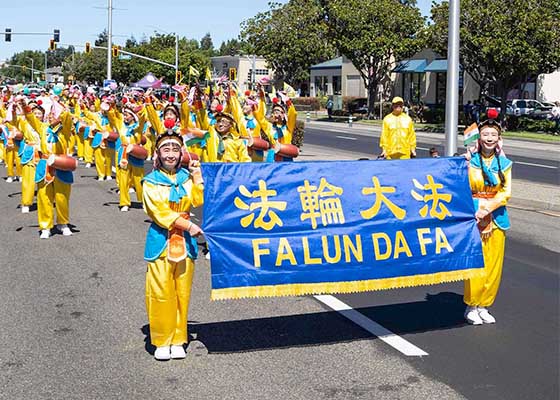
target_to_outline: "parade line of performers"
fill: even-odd
[[[202,206],[204,185],[199,162],[265,162],[290,161],[300,153],[292,143],[297,114],[291,100],[281,91],[274,97],[268,118],[266,95],[260,84],[255,91],[241,92],[225,81],[214,91],[203,91],[197,86],[174,85],[178,98],[157,98],[151,90],[144,92],[131,90],[120,98],[108,93],[100,98],[88,90],[85,94],[77,87],[54,87],[50,94],[40,96],[26,95],[22,87],[3,90],[0,100],[0,160],[6,165],[7,183],[21,182],[21,213],[29,213],[36,192],[40,239],[49,239],[55,226],[55,207],[57,230],[65,236],[71,235],[69,204],[74,171],[81,160],[87,169],[95,166],[98,181],[112,180],[114,171],[118,187],[120,211],[127,212],[131,204],[131,191],[143,203],[145,211],[153,221],[147,235],[144,258],[148,263],[146,278],[146,305],[150,327],[151,342],[156,348],[154,356],[159,360],[185,358],[184,344],[188,342],[187,317],[195,261],[198,251],[196,238],[203,232],[190,218],[190,208]],[[479,124],[480,138],[472,153],[468,153],[470,182],[476,209],[476,219],[481,232],[486,276],[465,282],[466,319],[470,324],[494,323],[495,319],[488,311],[498,293],[505,250],[505,231],[510,227],[505,206],[511,194],[511,162],[501,151],[501,126],[494,118]],[[384,122],[382,136],[383,155],[389,158],[409,158],[415,155],[416,140],[411,120],[402,113],[402,99],[394,98],[392,112]],[[153,159],[153,171],[144,177],[144,163]]]

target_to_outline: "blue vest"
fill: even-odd
[[[179,202],[187,193],[183,185],[187,182],[190,176],[189,172],[185,169],[181,169],[175,174],[176,182],[171,181],[168,177],[158,170],[154,170],[149,174],[143,178],[142,182],[145,181],[155,185],[170,186],[170,202]],[[144,260],[151,261],[158,259],[167,247],[167,242],[169,230],[158,225],[153,221],[148,230],[145,245]],[[198,248],[196,238],[190,236],[185,230],[183,233],[185,239],[187,252],[187,257],[194,260],[198,255]]]
[[[504,156],[500,155],[493,158],[490,166],[487,169],[486,165],[481,165],[479,156],[475,154],[470,161],[470,166],[479,169],[485,169],[486,174],[490,177],[491,182],[485,182],[486,185],[491,186],[495,186],[499,184],[498,171],[499,171],[498,164],[498,156],[500,159],[500,163],[502,171],[506,171],[512,167],[513,162]],[[492,212],[493,222],[502,230],[506,230],[510,229],[510,222],[507,210],[505,206],[501,206]],[[478,210],[480,198],[473,198],[475,210]],[[507,182],[507,184],[511,184],[511,182]]]

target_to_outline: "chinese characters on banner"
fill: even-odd
[[[203,171],[205,180],[204,231],[211,249],[212,299],[354,292],[429,284],[466,279],[481,273],[483,265],[481,245],[475,219],[465,160],[458,158],[397,161],[346,161],[263,164],[204,164]]]

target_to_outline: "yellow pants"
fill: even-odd
[[[146,277],[146,306],[150,328],[151,343],[157,347],[173,345],[181,345],[188,341],[187,330],[187,320],[189,303],[194,270],[194,261],[188,258],[178,263],[168,261],[165,254],[153,262],[149,262]]]
[[[71,190],[71,185],[63,183],[56,177],[53,182],[45,185],[45,181],[38,183],[37,196],[38,219],[40,230],[51,229],[54,227],[54,214],[53,203],[56,203],[57,221],[58,224],[67,224],[69,221],[69,202]]]
[[[141,181],[144,175],[144,170],[140,167],[135,167],[129,164],[126,169],[119,167],[117,169],[117,181],[119,189],[119,206],[130,206],[131,202],[129,190],[130,187],[134,187],[136,192],[137,201],[142,201],[143,192],[142,183]]]
[[[106,152],[106,170],[107,176],[112,176],[112,169],[113,165],[116,169],[118,167],[117,162],[116,152],[115,149],[114,149],[107,147]]]
[[[393,154],[387,154],[385,158],[389,160],[390,159],[394,159],[392,160],[399,159],[410,159],[410,153],[408,154],[395,153]]]
[[[74,153],[77,140],[77,136],[74,134],[73,133],[70,137],[68,144],[67,154],[73,157]]]
[[[35,175],[36,167],[32,161],[22,166],[22,184],[21,182],[22,190],[22,195],[21,206],[31,206],[33,203],[33,199],[35,191]]]
[[[90,140],[89,138],[84,140],[84,161],[87,163],[93,163],[93,149],[91,145],[91,138]]]
[[[10,149],[6,148],[5,151],[5,159],[7,170],[7,176],[12,177],[21,176],[22,172],[21,164],[20,162],[20,158],[17,153],[19,151],[14,147]],[[14,163],[16,167],[14,174]]]
[[[144,146],[148,153],[148,157],[150,157],[150,159],[153,155],[155,142],[154,141],[155,139],[151,133],[145,135],[146,137],[146,143]]]
[[[93,154],[94,154],[96,171],[99,178],[105,178],[106,174],[106,149],[102,149],[100,145],[99,147],[95,148]]]
[[[77,155],[80,158],[84,158],[84,140],[83,135],[76,135]]]
[[[5,155],[5,149],[3,140],[0,140],[0,161],[4,161]]]
[[[505,240],[506,238],[505,231],[495,228],[489,238],[482,240],[482,248],[483,252],[485,276],[480,278],[475,278],[465,281],[464,294],[464,303],[470,306],[490,307],[494,302],[500,285],[505,249]]]

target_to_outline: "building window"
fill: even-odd
[[[341,76],[334,76],[332,77],[333,81],[333,94],[336,95],[340,95],[342,94],[341,89]]]
[[[268,76],[269,74],[269,70],[267,69],[255,69],[255,75],[256,77],[261,76]],[[252,69],[249,69],[249,71],[247,75],[247,80],[250,81],[251,81],[252,75]]]
[[[327,89],[328,77],[326,76],[315,76],[315,86],[316,96],[323,96],[327,94]]]
[[[446,88],[447,74],[445,73],[439,73],[439,71],[436,75],[436,104],[439,105],[445,104],[446,100]]]

